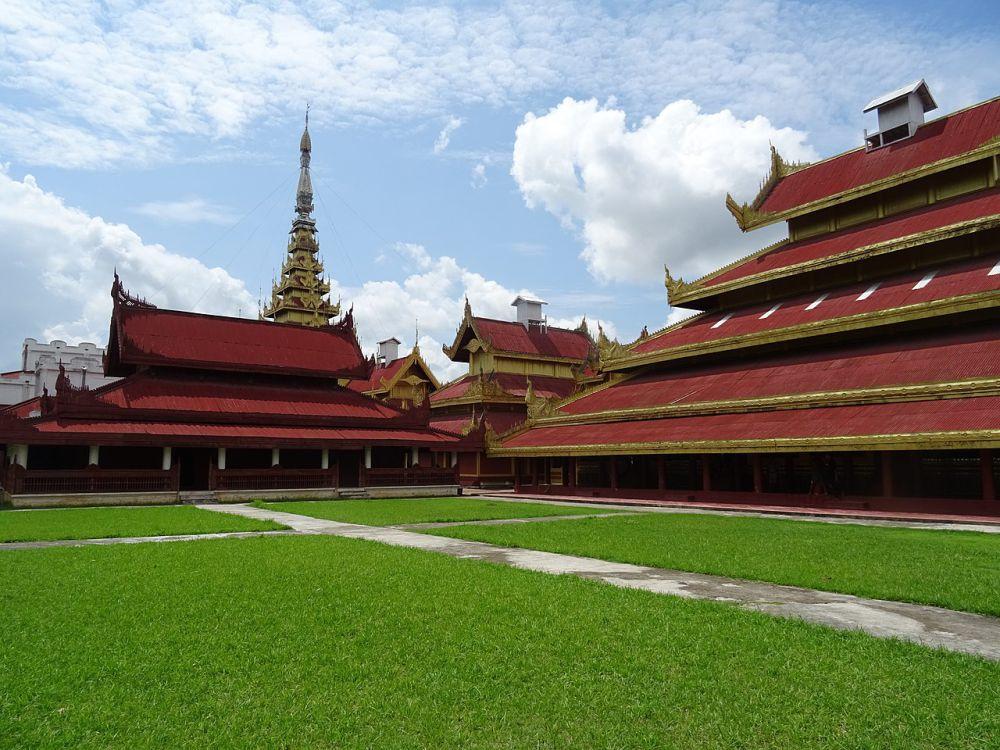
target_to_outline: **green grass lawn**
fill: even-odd
[[[611,513],[617,512],[600,508],[572,507],[534,503],[510,502],[460,496],[456,497],[274,502],[255,502],[257,507],[337,521],[377,526],[415,523],[471,521],[475,520]]]
[[[497,527],[460,527],[435,530],[431,533],[512,546],[552,551],[644,565],[773,582],[884,599],[932,604],[1000,616],[1000,534],[873,527],[787,520],[686,514],[651,514]]]
[[[612,748],[987,748],[1000,736],[1000,664],[754,613],[719,603],[692,601],[355,540],[320,537],[275,537],[250,539],[5,552],[0,565],[0,745],[12,747],[93,747]]]
[[[189,506],[80,508],[22,511],[0,511],[0,542],[27,541],[211,533],[215,532],[271,530],[285,528],[279,524],[212,512]]]

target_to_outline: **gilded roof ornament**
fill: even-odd
[[[664,283],[668,293],[668,302],[672,302],[673,299],[683,294],[690,289],[693,285],[685,281],[680,277],[674,278],[666,265],[664,265],[665,279]]]
[[[774,145],[770,144],[770,166],[767,174],[761,183],[757,194],[751,203],[738,204],[731,194],[727,193],[726,198],[726,207],[735,218],[740,229],[745,232],[754,227],[766,214],[760,208],[777,183],[783,178],[810,165],[808,162],[790,162],[781,157]]]
[[[600,365],[602,370],[608,361],[622,358],[628,355],[627,348],[615,339],[610,339],[606,334],[602,325],[598,322],[598,333],[597,346]]]
[[[313,189],[310,172],[311,154],[311,137],[308,130],[308,107],[304,128],[300,141],[300,172],[296,194],[295,215],[290,233],[287,249],[288,256],[282,265],[280,279],[275,279],[272,286],[271,303],[261,312],[261,316],[275,321],[310,326],[325,326],[340,313],[340,303],[333,304],[329,301],[330,283],[324,277],[324,266],[317,256],[319,247],[316,237],[316,228],[313,216]]]

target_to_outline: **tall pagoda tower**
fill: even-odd
[[[288,256],[282,266],[280,279],[274,283],[269,305],[262,311],[261,316],[278,322],[317,327],[329,324],[331,319],[339,314],[341,305],[329,302],[330,283],[323,278],[324,268],[317,256],[318,248],[316,224],[312,216],[313,206],[313,191],[310,173],[311,147],[307,111],[305,127],[300,142],[300,172],[297,189],[296,216],[293,222],[287,250]]]

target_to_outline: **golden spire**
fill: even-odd
[[[340,313],[340,305],[329,302],[330,283],[323,278],[324,268],[318,257],[318,246],[315,221],[312,216],[313,207],[313,191],[310,172],[311,152],[311,139],[308,129],[308,111],[307,107],[305,126],[300,142],[300,172],[296,197],[296,216],[293,222],[285,260],[281,270],[281,277],[273,283],[270,303],[262,311],[262,317],[281,322],[312,326],[328,325],[331,319]]]

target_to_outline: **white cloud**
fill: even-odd
[[[517,130],[511,171],[529,208],[541,206],[579,232],[584,246],[581,255],[592,275],[599,280],[662,284],[664,263],[676,275],[699,276],[740,255],[770,243],[772,236],[759,232],[743,237],[723,205],[727,190],[744,199],[753,195],[768,166],[770,142],[789,160],[815,159],[815,152],[805,144],[805,134],[789,128],[777,128],[762,116],[742,121],[727,110],[705,114],[693,102],[682,100],[668,105],[656,116],[630,127],[624,110],[600,106],[595,100],[579,101],[568,98],[542,116],[528,114]]]
[[[441,155],[448,147],[452,134],[460,127],[464,124],[464,119],[454,116],[450,116],[435,141],[433,148],[434,155]]]
[[[229,224],[236,218],[227,207],[212,203],[202,198],[194,197],[175,201],[153,201],[144,203],[131,209],[136,213],[165,222],[178,223],[194,223]]]
[[[220,268],[209,268],[197,260],[176,254],[157,244],[148,244],[126,225],[112,223],[65,204],[61,198],[42,189],[30,174],[19,182],[4,169],[0,173],[0,235],[4,236],[0,256],[5,270],[4,294],[0,296],[0,317],[5,321],[0,336],[0,355],[11,365],[24,336],[105,342],[111,310],[110,285],[115,267],[128,288],[156,305],[224,314],[250,313],[257,308],[244,283]]]
[[[474,189],[478,189],[484,187],[488,181],[486,173],[486,163],[481,161],[472,167],[470,184]]]
[[[978,30],[948,35],[905,8],[841,6],[832,14],[825,3],[720,1],[711,3],[660,3],[620,10],[581,0],[555,0],[540,11],[530,3],[381,5],[164,0],[154,4],[112,3],[111,8],[84,0],[8,0],[0,23],[0,82],[22,106],[0,110],[0,150],[24,163],[96,167],[123,162],[139,163],[175,159],[183,138],[235,139],[259,123],[299,111],[307,98],[316,103],[316,122],[392,121],[405,127],[412,119],[445,117],[464,106],[511,106],[555,92],[577,91],[606,100],[613,96],[632,112],[651,113],[665,101],[692,96],[714,109],[730,106],[739,116],[760,112],[813,132],[832,128],[857,141],[857,121],[843,118],[873,96],[927,71],[943,107],[951,108],[993,95],[1000,86],[1000,66],[968,66],[969,59],[993,59],[997,30],[985,23]]]
[[[410,243],[399,243],[398,248],[410,248],[407,252],[426,260],[419,273],[414,273],[401,280],[374,280],[352,287],[332,279],[333,297],[341,297],[346,306],[354,305],[355,318],[365,350],[371,350],[377,341],[393,335],[405,341],[404,348],[413,344],[411,332],[419,321],[421,353],[441,380],[449,380],[467,371],[467,365],[450,362],[441,351],[442,344],[450,344],[462,319],[465,297],[469,299],[476,315],[507,320],[513,319],[512,301],[517,295],[536,296],[528,289],[512,289],[460,265],[454,258],[447,256],[432,256],[423,246]],[[552,325],[575,327],[582,317],[581,313],[563,318],[549,318]],[[613,323],[601,321],[610,335],[618,335]],[[588,316],[594,327],[595,334],[597,317]]]

